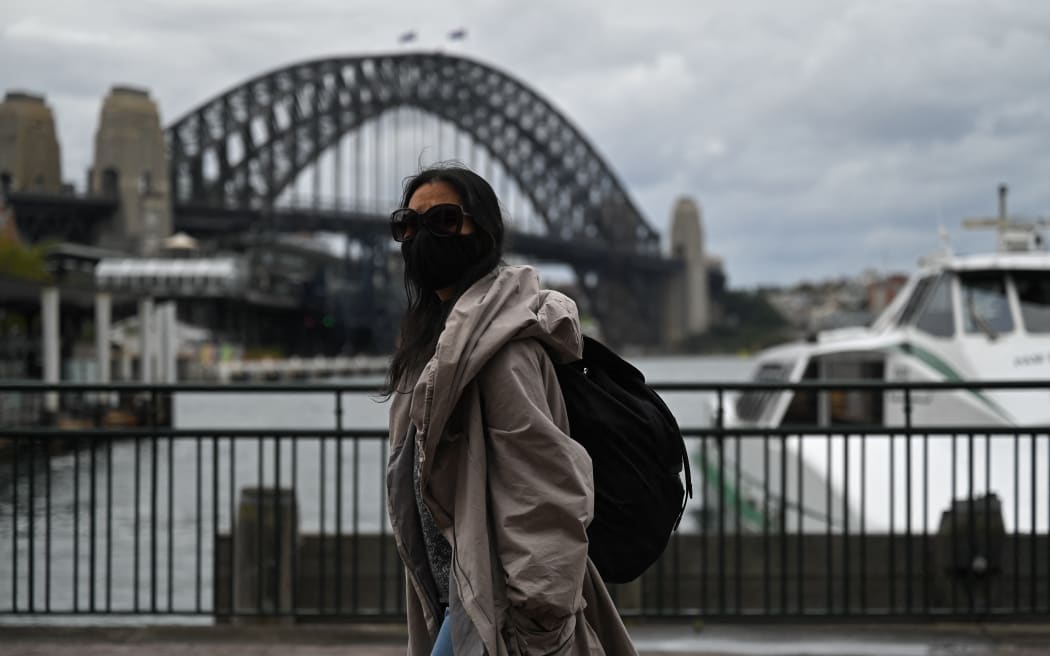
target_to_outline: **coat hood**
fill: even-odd
[[[529,266],[503,266],[496,269],[471,286],[455,303],[436,346],[435,354],[424,368],[413,391],[409,417],[423,437],[428,453],[437,443],[429,436],[440,435],[463,390],[500,348],[512,340],[532,338],[539,340],[555,362],[569,362],[582,358],[582,337],[576,303],[557,291],[540,289],[538,273]]]

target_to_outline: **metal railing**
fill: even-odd
[[[257,617],[395,620],[404,616],[404,576],[386,519],[385,468],[387,457],[386,407],[376,403],[372,385],[99,385],[0,383],[0,399],[28,398],[30,406],[49,410],[49,425],[18,426],[11,415],[0,417],[0,615],[199,616],[225,621]],[[836,383],[655,384],[680,417],[689,448],[696,494],[663,557],[637,582],[612,588],[622,614],[641,617],[964,618],[1044,619],[1050,615],[1050,426],[937,425],[916,419],[916,399],[939,394],[1019,392],[1044,404],[1048,383]],[[838,404],[850,391],[877,402],[888,425],[833,423],[773,428],[728,424],[734,393],[763,395],[759,405],[809,393]],[[699,406],[711,407],[708,419],[695,414]],[[135,407],[121,416],[113,407]]]

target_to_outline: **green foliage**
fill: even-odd
[[[689,352],[716,353],[750,353],[795,338],[793,330],[785,319],[768,301],[761,291],[728,291],[720,302],[722,318],[705,333],[686,338],[681,345],[681,350]]]
[[[0,275],[5,275],[25,280],[44,283],[52,281],[52,275],[47,269],[45,262],[45,257],[50,244],[43,244],[31,246],[25,246],[13,240],[0,237]]]

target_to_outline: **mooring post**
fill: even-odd
[[[234,602],[234,623],[294,623],[296,609],[292,607],[293,591],[293,573],[298,571],[299,533],[297,503],[293,492],[288,489],[249,487],[241,490],[236,529],[236,548],[233,567],[235,597]]]

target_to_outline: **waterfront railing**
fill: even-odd
[[[385,471],[389,441],[374,386],[361,384],[183,385],[0,383],[0,408],[37,408],[43,420],[28,422],[26,411],[0,415],[0,616],[175,616],[223,622],[341,620],[400,621],[404,614],[404,575],[386,518]],[[1032,404],[1045,404],[1050,382],[882,383],[680,383],[655,385],[678,416],[689,446],[695,491],[683,523],[660,560],[638,581],[610,588],[624,616],[673,618],[962,619],[1046,620],[1050,613],[1050,426],[971,425],[929,412],[939,394],[976,394],[992,403],[1003,393],[1030,395]],[[799,401],[778,427],[768,427],[760,421],[774,407]],[[214,422],[216,408],[231,411]]]

